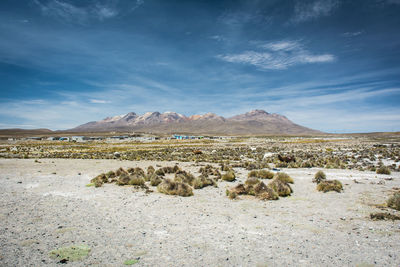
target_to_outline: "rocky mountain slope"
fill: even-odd
[[[249,135],[276,134],[320,134],[321,132],[301,126],[292,122],[284,116],[277,114],[271,114],[262,110],[255,110],[228,118],[224,118],[213,113],[207,113],[203,115],[194,115],[187,117],[181,114],[174,112],[167,112],[163,113],[155,112],[148,112],[142,115],[132,112],[122,115],[112,117],[108,117],[102,120],[90,122],[69,130],[69,131],[80,132],[131,131],[158,133],[180,133],[203,134]]]

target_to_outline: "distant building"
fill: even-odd
[[[28,137],[27,140],[41,140],[41,137]]]
[[[72,136],[70,139],[70,141],[77,142],[83,142],[88,140],[90,139],[84,136]]]
[[[176,135],[176,134],[172,136],[172,139],[182,140],[186,140],[191,139],[191,140],[196,139],[203,139],[203,136],[194,136],[180,135]]]

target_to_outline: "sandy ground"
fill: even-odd
[[[128,259],[138,259],[136,266],[377,266],[400,266],[400,221],[371,221],[368,217],[370,212],[381,211],[372,205],[385,202],[393,187],[400,187],[400,173],[396,172],[389,176],[372,173],[343,170],[324,170],[329,178],[342,180],[345,189],[343,193],[325,193],[317,192],[311,180],[317,169],[285,169],[295,180],[294,193],[291,197],[265,202],[248,197],[240,200],[230,200],[225,195],[225,189],[233,183],[220,182],[218,188],[209,187],[194,191],[195,195],[187,198],[163,195],[157,192],[148,194],[129,187],[106,185],[100,188],[86,187],[90,179],[99,173],[123,167],[146,167],[152,165],[172,166],[172,162],[134,162],[111,160],[85,160],[41,159],[41,163],[35,163],[33,159],[0,159],[0,266],[57,266],[61,264],[49,258],[49,251],[61,247],[77,244],[86,244],[92,248],[89,257],[80,262],[68,262],[69,266],[124,266],[123,262]],[[179,163],[185,169],[194,172],[199,169],[189,163]],[[244,181],[248,171],[238,170],[240,180]],[[389,181],[383,179],[389,177],[395,178]]]

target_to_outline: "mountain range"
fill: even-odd
[[[198,134],[246,135],[280,134],[299,135],[304,135],[321,134],[322,132],[308,128],[302,126],[294,123],[284,116],[274,113],[269,113],[263,110],[253,110],[253,111],[227,118],[218,115],[213,113],[207,113],[203,115],[193,115],[188,117],[184,115],[174,112],[148,112],[142,115],[132,112],[122,115],[112,117],[108,117],[102,120],[89,122],[67,131],[76,132],[107,132],[114,131],[123,132],[130,131],[163,134],[179,133]]]

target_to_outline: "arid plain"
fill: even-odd
[[[103,142],[78,143],[42,141],[3,142],[1,146],[0,173],[1,206],[0,215],[0,266],[56,266],[61,263],[78,266],[318,266],[398,266],[400,262],[400,229],[399,212],[388,203],[389,198],[399,193],[400,187],[399,161],[400,139],[397,135],[302,137],[241,137],[224,140],[158,141],[148,143],[118,142],[111,143]],[[327,192],[318,191],[314,178],[317,171],[323,171],[327,180],[339,180],[343,190]],[[294,180],[283,184],[291,189],[285,194],[269,185],[278,179],[278,173],[285,173]],[[186,185],[187,197],[168,194],[175,186],[161,186],[166,182]],[[59,250],[72,247],[84,249],[84,253],[75,258]],[[254,189],[262,183],[266,186],[261,195]],[[265,188],[274,188],[278,196],[272,201],[271,192]],[[383,167],[391,174],[378,174],[377,170]],[[237,191],[240,185],[247,190]]]

